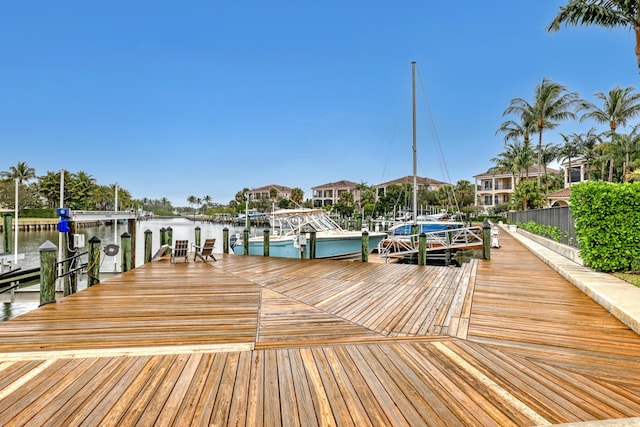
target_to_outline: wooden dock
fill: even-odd
[[[234,256],[218,256],[218,262],[173,264],[156,261],[0,325],[0,419],[3,425],[119,425],[221,425],[528,426],[640,416],[640,337],[509,237],[501,237],[502,249],[492,251],[492,261],[473,261],[461,268]]]

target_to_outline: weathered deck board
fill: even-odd
[[[491,262],[476,261],[461,269],[254,257],[220,256],[217,263],[180,264],[154,263],[0,325],[0,418],[6,425],[284,425],[351,425],[518,426],[640,416],[640,337],[507,237],[501,237],[502,249],[493,251]]]

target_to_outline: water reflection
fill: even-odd
[[[39,306],[39,302],[3,302],[2,305],[2,322],[32,310]]]

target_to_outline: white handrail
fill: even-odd
[[[426,252],[430,251],[454,249],[462,249],[466,247],[475,247],[483,244],[483,232],[482,227],[476,226],[425,233],[426,237]],[[382,240],[378,245],[378,254],[380,258],[401,257],[418,252],[419,248],[419,234],[413,235],[390,236]]]

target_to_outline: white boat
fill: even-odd
[[[303,249],[306,258],[310,258],[310,235],[311,231],[316,231],[316,247],[315,252],[316,258],[342,258],[354,256],[362,253],[362,231],[345,231],[334,221],[329,217],[324,209],[282,209],[271,213],[271,230],[269,238],[269,255],[273,257],[300,258]],[[264,236],[249,237],[248,246],[248,255],[264,255]],[[373,250],[386,235],[386,233],[369,231],[369,251]],[[244,242],[239,238],[232,247],[235,254],[244,254]]]

